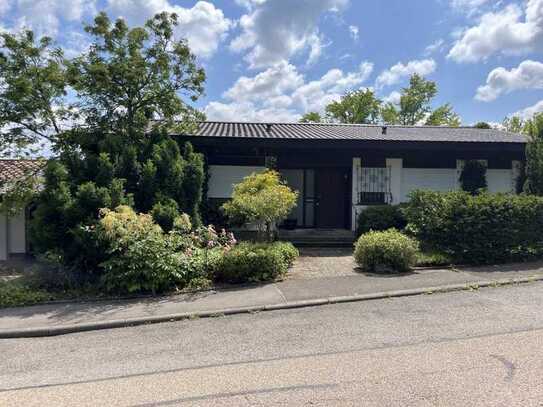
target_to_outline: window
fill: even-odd
[[[375,205],[390,204],[392,201],[391,187],[390,183],[391,179],[391,167],[375,168],[363,167],[358,169],[358,180],[357,187],[358,205]]]

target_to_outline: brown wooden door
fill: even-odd
[[[319,169],[316,174],[316,188],[318,200],[318,204],[316,214],[316,226],[320,228],[346,228],[346,206],[347,184],[348,181],[345,170],[334,168],[329,169]]]

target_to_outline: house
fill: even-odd
[[[0,261],[5,260],[11,257],[24,255],[27,251],[28,242],[27,235],[26,214],[26,210],[22,210],[18,213],[14,214],[8,214],[0,212]],[[41,170],[43,166],[43,161],[29,160],[10,160],[2,159],[0,162],[0,196],[7,191],[4,190],[9,187],[9,183],[13,182],[35,173]]]
[[[195,134],[179,135],[180,140],[190,141],[197,149],[206,154],[209,171],[207,198],[220,204],[231,197],[233,186],[251,173],[261,171],[268,167],[276,168],[291,187],[299,192],[298,204],[289,217],[292,223],[302,230],[313,229],[319,234],[322,229],[355,230],[356,216],[366,207],[372,205],[397,204],[406,201],[410,192],[417,189],[446,191],[458,189],[460,171],[465,160],[483,160],[487,166],[487,183],[490,192],[515,192],[517,181],[525,155],[526,138],[522,135],[490,129],[435,127],[281,123],[253,123],[203,122]],[[0,260],[27,252],[27,230],[24,211],[12,216],[0,213]],[[0,182],[16,180],[31,171],[39,171],[43,163],[39,161],[21,160],[0,160]]]
[[[277,169],[292,188],[299,191],[298,205],[288,218],[299,228],[336,229],[355,230],[357,214],[369,205],[396,204],[406,201],[410,192],[417,189],[447,191],[459,189],[459,176],[465,160],[482,160],[487,166],[487,182],[489,192],[515,192],[517,181],[525,155],[526,138],[522,135],[491,129],[481,129],[469,127],[393,126],[326,124],[206,122],[200,125],[197,133],[179,137],[190,142],[200,151],[206,154],[210,174],[207,194],[208,200],[222,202],[231,196],[233,185],[241,181],[245,176],[270,166]]]

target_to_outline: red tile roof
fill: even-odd
[[[28,160],[6,159],[0,159],[0,182],[4,181],[11,181],[31,174],[35,174],[43,168],[46,162],[42,160]]]

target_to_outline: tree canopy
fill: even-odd
[[[49,38],[36,39],[31,31],[1,35],[3,50],[0,56],[0,125],[3,130],[1,150],[5,154],[26,150],[40,139],[46,139],[56,158],[48,163],[44,176],[44,186],[37,200],[37,207],[31,229],[34,245],[40,252],[53,251],[73,266],[77,264],[82,270],[93,269],[100,256],[88,252],[97,249],[88,239],[86,228],[96,224],[100,209],[128,205],[140,212],[153,212],[162,216],[176,210],[188,213],[196,226],[200,221],[199,212],[204,178],[203,157],[194,151],[190,144],[180,143],[171,135],[192,129],[204,116],[191,105],[203,94],[205,75],[185,40],[174,38],[174,29],[178,22],[176,14],[161,13],[148,20],[143,27],[129,27],[122,18],[112,22],[105,13],[101,13],[85,29],[91,39],[89,50],[72,59],[65,58],[62,50],[55,47]]]
[[[308,112],[302,116],[299,121],[301,123],[321,123],[322,119],[321,115],[317,112]]]
[[[381,101],[375,97],[374,91],[370,89],[347,92],[340,100],[329,104],[326,108],[326,115],[329,120],[335,122],[351,124],[373,124],[378,122],[380,114]]]

